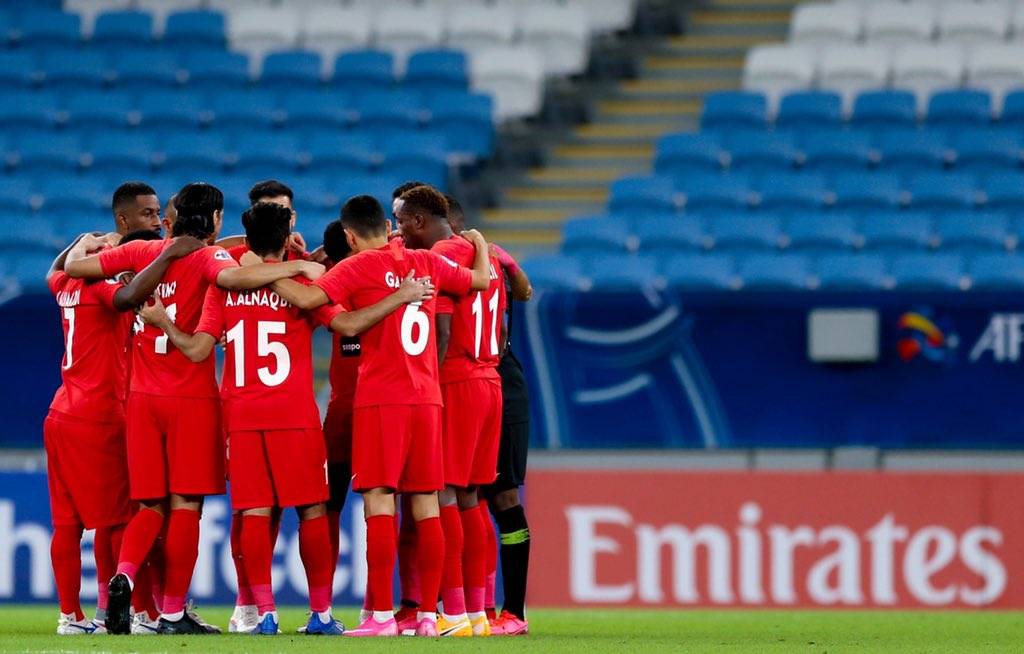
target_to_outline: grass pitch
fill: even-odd
[[[1004,612],[886,612],[590,610],[538,610],[530,612],[532,634],[527,637],[430,641],[408,638],[382,640],[305,637],[294,634],[294,629],[305,621],[305,612],[297,608],[280,611],[284,634],[274,638],[233,635],[202,637],[131,637],[91,636],[61,637],[54,635],[57,607],[7,606],[0,608],[0,652],[211,652],[300,652],[304,654],[344,650],[364,652],[430,652],[444,650],[503,652],[563,652],[604,653],[695,652],[738,653],[785,652],[831,653],[848,652],[945,652],[963,654],[978,652],[1024,652],[1024,614]],[[226,628],[230,609],[203,607],[201,611],[205,619]],[[356,610],[339,611],[346,624],[355,624]]]

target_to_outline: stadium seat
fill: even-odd
[[[713,240],[715,249],[752,251],[763,250],[774,250],[786,243],[779,220],[776,216],[766,213],[745,214],[741,213],[720,214],[708,223],[708,230]]]
[[[762,209],[783,211],[790,210],[808,211],[822,209],[830,201],[830,195],[827,189],[824,176],[812,173],[778,172],[763,178],[759,186],[759,205]]]
[[[416,179],[443,190],[448,188],[448,169],[446,153],[447,144],[445,138],[441,135],[418,132],[408,132],[396,131],[386,134],[381,143],[384,169],[390,174],[402,179]]]
[[[954,43],[966,45],[984,44],[1002,41],[1008,36],[1011,21],[1012,5],[995,2],[961,2],[948,2],[940,6],[938,23],[939,39],[947,43]]]
[[[492,97],[483,94],[455,93],[440,93],[427,95],[429,114],[429,131],[446,136],[450,151],[481,159],[489,157],[493,153],[495,133],[493,124],[494,104]]]
[[[126,178],[137,177],[148,172],[152,164],[153,156],[157,149],[153,136],[145,133],[128,133],[108,132],[99,137],[92,138],[89,148],[90,170],[96,173],[103,173],[113,177],[122,177]]]
[[[696,254],[684,253],[674,255],[666,261],[663,270],[665,281],[671,287],[692,290],[714,291],[733,290],[739,286],[739,280],[735,271],[735,263],[732,257],[724,254]]]
[[[583,258],[583,264],[586,274],[592,285],[593,290],[603,292],[619,292],[659,287],[663,279],[658,273],[656,261],[652,258],[641,256],[605,254]]]
[[[962,211],[958,212],[946,212],[936,217],[935,224],[940,247],[945,248],[954,248],[961,252],[972,251],[1004,251],[1016,245],[1016,236],[1011,235],[1010,222],[1005,214],[994,212]]]
[[[986,89],[991,93],[996,115],[1001,112],[1004,97],[1008,91],[1024,86],[1024,46],[1018,44],[986,43],[975,46],[968,54],[966,83],[969,87]]]
[[[678,179],[693,173],[719,173],[728,161],[728,154],[714,135],[707,133],[677,133],[664,135],[657,141],[655,160],[655,169],[658,174],[665,175]]]
[[[618,179],[611,185],[608,209],[612,213],[619,213],[627,215],[636,213],[675,212],[677,206],[676,195],[671,179],[661,176],[631,176]]]
[[[29,10],[22,14],[18,31],[18,42],[24,47],[40,49],[63,48],[75,48],[82,42],[82,23],[79,15],[55,10],[40,9],[42,10]]]
[[[56,237],[64,244],[69,243],[83,233],[105,230],[109,229],[110,219],[109,212],[105,215],[90,211],[63,212],[58,216],[54,226]]]
[[[278,169],[282,173],[294,171],[304,160],[304,155],[297,136],[286,133],[269,133],[250,132],[240,134],[232,150],[237,159],[232,168],[234,174],[256,178],[272,177]]]
[[[509,45],[513,40],[516,30],[515,14],[512,5],[466,4],[460,6],[458,11],[451,12],[447,20],[447,43],[449,47],[460,49],[472,54],[496,45]]]
[[[395,82],[395,64],[394,55],[390,52],[378,50],[363,50],[343,53],[338,56],[334,66],[333,81],[337,87],[357,95],[368,92],[391,90]]]
[[[899,180],[894,174],[880,173],[856,172],[836,175],[832,185],[835,199],[835,208],[843,210],[872,210],[896,208],[903,202],[903,191]]]
[[[972,289],[983,290],[1013,290],[1018,291],[1024,288],[1024,257],[1010,254],[992,254],[972,257],[969,267],[969,273]]]
[[[47,49],[42,56],[41,69],[44,83],[49,87],[64,92],[102,87],[107,81],[110,75],[109,63],[106,55],[100,51],[82,50]]]
[[[319,52],[325,62],[333,62],[340,52],[367,47],[371,43],[373,25],[372,14],[368,7],[333,6],[324,4],[312,7],[303,16],[300,29],[303,47]]]
[[[911,4],[899,2],[877,2],[867,6],[865,14],[865,38],[870,44],[888,46],[904,46],[915,43],[925,43],[931,40],[936,30],[937,18],[934,5],[925,2]]]
[[[400,90],[388,92],[369,92],[355,97],[355,105],[359,127],[381,135],[392,130],[413,130],[418,128],[425,119],[425,111],[420,105],[420,96]]]
[[[776,126],[782,128],[838,127],[842,121],[842,98],[835,92],[807,91],[788,94],[782,98],[776,121]]]
[[[863,244],[863,240],[857,230],[857,225],[853,216],[840,213],[818,214],[809,213],[793,215],[784,222],[790,248],[804,250],[847,250],[856,248]]]
[[[298,90],[284,94],[282,108],[286,115],[286,121],[289,129],[312,131],[317,130],[336,130],[345,128],[355,117],[351,96],[347,91],[331,90]]]
[[[103,210],[110,211],[110,190],[106,180],[98,177],[87,177],[72,176],[60,178],[51,178],[43,180],[39,187],[39,193],[43,200],[42,208],[46,215],[57,216],[63,213],[87,212],[96,213]]]
[[[781,172],[795,168],[800,160],[800,152],[797,147],[793,134],[784,131],[778,132],[738,130],[726,134],[725,145],[730,153],[730,167],[734,170],[751,172],[749,173]]]
[[[585,217],[568,220],[564,225],[562,232],[562,251],[567,254],[580,255],[585,253],[596,254],[602,254],[625,253],[632,249],[633,241],[626,223],[617,217]]]
[[[0,94],[0,123],[9,129],[23,127],[54,127],[62,118],[56,95],[49,92],[34,92],[15,90],[10,90]]]
[[[916,290],[949,291],[962,289],[964,281],[964,261],[960,255],[942,253],[940,254],[906,254],[895,257],[891,265],[891,271],[897,290]]]
[[[276,7],[244,6],[233,10],[227,15],[227,27],[228,39],[232,49],[245,52],[258,61],[268,51],[289,49],[297,46],[299,33],[299,14],[290,7]]]
[[[495,99],[495,120],[502,122],[539,114],[542,105],[544,69],[540,54],[532,48],[518,47],[492,47],[475,53],[470,63],[473,90],[491,95]]]
[[[14,21],[11,13],[6,10],[0,10],[0,47],[6,47],[14,41],[17,35],[14,28]]]
[[[38,74],[35,53],[16,51],[0,51],[0,83],[6,92],[12,90],[12,87],[20,87],[27,88],[33,85]]]
[[[933,233],[932,222],[928,214],[921,212],[907,212],[887,211],[865,215],[861,221],[860,232],[864,239],[864,247],[871,250],[890,251],[913,250],[926,250],[932,247],[936,241]]]
[[[592,0],[586,4],[588,11],[587,15],[588,29],[592,34],[604,34],[628,29],[634,21],[637,7],[637,0]]]
[[[810,88],[815,75],[815,67],[813,53],[804,48],[787,45],[756,46],[749,51],[744,66],[743,89],[764,93],[768,101],[769,113],[773,115],[780,99],[784,94]]]
[[[218,127],[239,130],[271,127],[282,118],[283,112],[278,112],[276,95],[268,91],[262,89],[246,91],[228,91],[213,95],[211,101],[214,122]]]
[[[185,75],[178,65],[178,57],[173,52],[151,49],[142,50],[120,50],[114,57],[113,67],[116,84],[119,88],[143,95],[156,90],[172,89],[178,87]]]
[[[106,12],[129,10],[132,6],[133,0],[65,0],[61,2],[51,2],[51,9],[62,9],[66,12],[77,14],[81,19],[82,33],[87,35],[93,33],[96,20],[99,14]],[[4,3],[5,8],[11,10],[16,16],[20,11],[16,1],[9,1]],[[44,3],[40,3],[28,0],[32,4],[42,7]]]
[[[870,129],[909,128],[916,125],[916,108],[914,95],[906,91],[867,91],[856,96],[850,123],[856,126]]]
[[[885,87],[888,79],[891,66],[888,53],[882,48],[862,46],[835,45],[824,49],[819,58],[819,76],[818,85],[820,89],[838,92],[843,98],[845,109],[851,107],[856,96],[862,92]]]
[[[839,43],[853,43],[859,40],[863,28],[860,8],[855,4],[808,3],[796,5],[790,24],[790,42],[814,47],[829,46]]]
[[[1020,168],[1024,155],[1019,132],[1011,129],[975,128],[958,130],[953,133],[952,147],[956,154],[955,167],[957,171],[984,174],[1000,171],[1012,171]]]
[[[28,216],[15,216],[10,217],[14,220],[5,221],[4,229],[0,231],[0,255],[4,258],[18,256],[18,251],[51,251],[62,245],[50,223],[44,220],[34,220]],[[54,256],[50,254],[51,263]]]
[[[291,51],[270,53],[263,60],[259,82],[261,88],[265,89],[292,92],[304,89],[314,89],[320,85],[322,78],[322,65],[320,56],[317,52],[309,50],[295,50]]]
[[[987,176],[983,186],[987,209],[1004,210],[1018,212],[1024,212],[1024,175],[1019,172],[1006,172]]]
[[[891,277],[887,274],[885,257],[875,254],[836,253],[823,255],[817,262],[815,274],[820,290],[841,291],[854,291],[885,290],[891,288],[893,284]]]
[[[695,216],[676,217],[657,215],[635,221],[634,233],[638,241],[639,248],[642,253],[671,258],[677,254],[689,250],[702,250],[711,246],[711,240],[705,233],[702,220]],[[622,217],[613,217],[614,220],[622,221]]]
[[[710,93],[705,96],[701,121],[701,127],[705,130],[729,130],[737,128],[764,128],[767,123],[767,102],[765,96],[760,93],[740,91],[727,91],[723,92]]]
[[[200,132],[188,131],[184,132],[165,132],[161,149],[162,173],[183,176],[193,179],[206,177],[219,178],[224,172],[224,168],[228,162],[229,149],[226,136],[219,132]]]
[[[793,254],[754,254],[738,261],[738,272],[744,290],[808,290],[811,277],[810,260],[805,256]]]
[[[134,111],[132,97],[126,93],[105,91],[86,91],[73,95],[68,99],[66,108],[68,116],[68,125],[76,129],[125,128],[138,122],[138,113]]]
[[[226,29],[224,16],[221,12],[202,10],[185,10],[170,13],[167,18],[162,40],[164,45],[182,51],[194,49],[218,49],[226,47]]]
[[[976,181],[973,175],[954,173],[920,173],[910,178],[908,185],[910,196],[910,204],[912,208],[929,210],[936,209],[959,209],[972,207],[978,201],[978,191]]]
[[[746,209],[752,200],[751,184],[747,175],[737,173],[726,175],[688,175],[679,181],[679,187],[682,192],[683,206],[688,213],[694,212],[726,210]]]
[[[375,36],[377,44],[386,44],[386,49],[392,52],[400,66],[404,65],[410,53],[415,50],[435,47],[441,44],[444,27],[443,15],[440,8],[429,3],[424,5],[405,6],[397,5],[385,5],[378,11],[375,23]]]
[[[184,68],[188,73],[187,81],[189,89],[200,92],[217,93],[247,88],[251,81],[249,60],[246,55],[238,53],[211,51],[196,51],[185,55]]]
[[[918,110],[923,110],[930,95],[939,90],[959,87],[965,72],[965,60],[963,52],[960,47],[953,45],[910,45],[898,49],[894,55],[892,83],[894,87],[910,90],[916,94]]]
[[[932,95],[928,102],[927,119],[929,127],[936,127],[957,130],[972,126],[981,126],[988,125],[992,119],[992,100],[988,91],[974,90],[939,91]]]
[[[133,0],[133,6],[135,10],[146,12],[152,14],[156,34],[161,35],[165,33],[169,16],[175,13],[200,10],[204,4],[204,0]],[[219,44],[214,44],[223,47],[223,37]],[[220,33],[223,35],[223,28]]]
[[[584,72],[587,65],[589,45],[589,34],[587,28],[587,13],[583,6],[572,4],[528,4],[520,16],[520,34],[523,43],[540,51],[546,74],[551,75],[576,75]]]
[[[4,215],[29,210],[32,192],[32,184],[29,177],[0,176],[0,210],[4,211]]]
[[[355,175],[365,175],[378,164],[380,159],[372,137],[366,134],[328,132],[316,134],[310,141],[307,147],[311,160],[310,167],[318,173],[340,177]]]
[[[881,157],[881,164],[887,172],[912,173],[927,171],[940,171],[952,158],[952,153],[945,143],[945,136],[940,132],[931,130],[896,129],[883,132],[878,140]]]
[[[83,148],[80,136],[75,133],[28,130],[18,133],[15,144],[17,168],[20,173],[31,172],[39,174],[48,173],[70,173],[78,169],[82,163]]]
[[[165,90],[141,94],[137,107],[141,124],[145,129],[188,128],[195,128],[204,122],[204,106],[205,100],[198,94],[186,91],[175,91]]]
[[[152,44],[154,32],[153,16],[149,12],[135,11],[115,11],[98,14],[90,39],[92,44],[110,48],[139,47],[144,47]]]
[[[879,158],[878,152],[872,147],[870,138],[867,131],[838,129],[826,129],[806,132],[802,148],[803,156],[803,167],[808,170],[824,173],[837,173],[867,171]]]
[[[1012,91],[1005,96],[1000,121],[1003,126],[1018,128],[1024,127],[1024,90]]]
[[[523,268],[528,274],[532,284],[538,288],[557,290],[584,290],[590,285],[583,273],[579,262],[576,258],[563,255],[542,256],[530,257],[523,262]]]
[[[404,90],[429,94],[449,92],[465,92],[468,87],[468,66],[465,54],[459,51],[451,50],[436,49],[412,52],[407,63],[403,85]]]

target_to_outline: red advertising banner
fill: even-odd
[[[530,471],[528,507],[532,539],[530,603],[535,606],[941,608],[1024,608],[1024,475],[996,474],[839,473],[696,473],[661,471]]]

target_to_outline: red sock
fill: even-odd
[[[487,540],[484,522],[479,506],[460,512],[464,535],[464,546],[462,555],[466,610],[471,613],[480,613],[484,611],[484,599],[486,579],[486,554]]]
[[[392,584],[396,555],[396,545],[394,523],[394,517],[387,515],[378,515],[367,518],[367,551],[368,587],[371,594],[371,611],[393,611],[393,593]]]
[[[152,509],[142,508],[133,517],[126,526],[119,555],[116,573],[126,575],[133,580],[139,568],[143,563],[152,548],[164,525],[164,515]]]
[[[340,553],[340,512],[327,510],[328,533],[331,547],[331,559],[332,563],[331,572],[331,586],[333,595],[333,584]]]
[[[416,522],[417,548],[417,569],[420,589],[423,593],[423,597],[438,597],[444,561],[445,543],[440,518],[428,518]],[[432,612],[436,609],[436,602],[432,604],[420,604],[419,611]]]
[[[484,604],[486,611],[494,611],[496,604],[495,592],[496,588],[497,555],[498,557],[497,538],[494,524],[491,519],[488,505],[485,500],[480,500],[480,511],[484,524],[487,541],[486,548],[485,573],[486,571]]]
[[[398,539],[398,561],[402,604],[410,606],[418,606],[423,603],[418,572],[419,568],[417,550],[418,526],[412,515],[411,506],[408,502],[403,502]]]
[[[153,579],[155,571],[152,565],[147,561],[137,572],[135,579],[135,583],[132,595],[132,608],[135,613],[144,612],[152,619],[159,617],[159,611],[154,600]]]
[[[82,530],[81,526],[58,525],[54,527],[50,551],[61,614],[74,614],[76,621],[84,618],[80,603],[81,571],[81,542]]]
[[[178,613],[184,610],[186,597],[191,581],[198,553],[200,515],[198,511],[186,509],[176,509],[171,511],[166,538],[165,562],[164,598],[161,610],[165,615]]]
[[[275,610],[275,606],[271,583],[271,574],[272,554],[268,537],[271,520],[269,516],[253,515],[244,515],[238,520],[242,525],[239,543],[238,559],[244,568],[249,585],[247,589],[260,614]]]
[[[230,546],[233,563],[235,568],[238,590],[236,600],[236,606],[251,606],[257,603],[253,595],[247,571],[247,567],[243,559],[243,550],[242,537],[244,516],[240,513],[232,513],[230,533]],[[265,533],[269,533],[270,516],[265,516],[267,521]]]
[[[463,584],[462,553],[464,542],[463,527],[459,514],[458,507],[453,505],[440,508],[440,518],[444,539],[444,547],[443,570],[441,581],[441,595],[444,613],[451,615],[460,615],[466,612]]]
[[[123,535],[125,525],[121,524],[113,526],[96,528],[93,546],[97,577],[98,592],[96,605],[98,609],[106,610],[108,603],[108,581],[115,575],[117,560],[117,555]]]
[[[147,560],[150,573],[152,603],[158,611],[162,610],[164,593],[164,582],[166,574],[166,538],[168,521],[164,521],[164,526],[151,551]]]
[[[331,607],[333,568],[326,515],[301,521],[299,527],[299,542],[300,554],[306,573],[309,591],[310,609],[314,612],[325,612]]]

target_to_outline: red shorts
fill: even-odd
[[[225,449],[219,398],[174,398],[131,392],[127,406],[127,429],[128,457],[132,499],[140,500],[162,498],[172,493],[183,495],[216,495],[225,493]]]
[[[355,408],[353,424],[353,490],[360,491],[384,487],[402,492],[425,493],[443,489],[443,476],[441,450],[441,407],[437,405],[384,405]]]
[[[499,380],[473,379],[443,384],[441,388],[444,403],[443,432],[444,472],[446,485],[463,488],[493,483],[496,477],[502,418],[502,390]]]
[[[265,507],[282,507],[305,506],[325,502],[329,497],[325,447],[321,429],[298,430],[242,431],[229,433],[228,440],[232,510],[241,510]]]
[[[351,401],[330,403],[327,408],[323,426],[323,434],[326,445],[328,463],[350,463],[352,458],[353,409]]]
[[[54,526],[83,526],[86,530],[126,523],[132,514],[129,498],[128,469],[124,425],[87,422],[50,412],[44,423],[44,443],[47,456],[47,469],[52,522]]]

